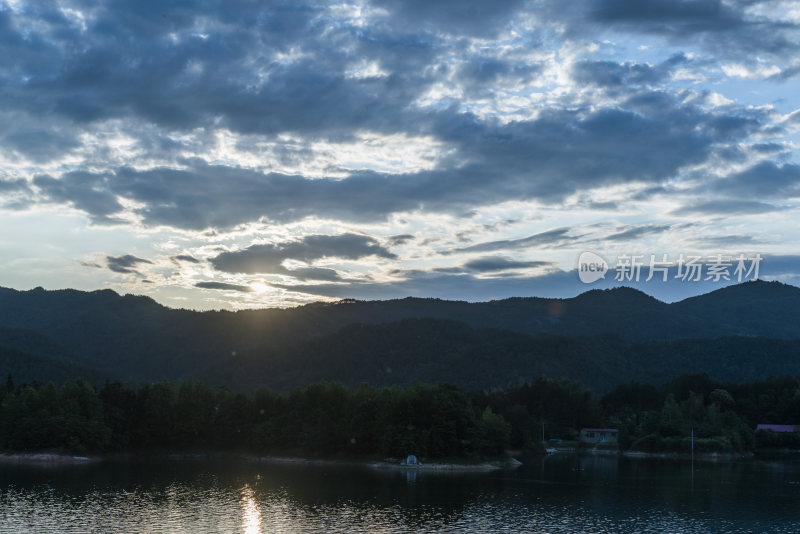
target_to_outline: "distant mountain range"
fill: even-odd
[[[135,383],[166,378],[196,378],[240,389],[263,385],[282,390],[318,380],[337,380],[353,386],[363,381],[379,384],[403,384],[413,381],[450,382],[469,387],[498,386],[542,375],[579,379],[601,390],[627,380],[665,381],[680,373],[705,372],[720,380],[743,381],[775,374],[800,374],[800,288],[779,283],[758,281],[731,286],[668,305],[631,288],[590,291],[571,299],[517,298],[479,303],[413,298],[385,301],[345,301],[313,304],[291,309],[198,312],[165,308],[146,296],[119,295],[112,291],[42,290],[19,291],[0,287],[0,373],[11,372],[17,381],[58,380],[80,376],[96,382],[106,377]]]

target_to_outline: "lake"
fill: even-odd
[[[800,462],[786,459],[694,464],[680,461],[593,456],[554,455],[534,460],[517,470],[486,473],[444,473],[374,470],[366,467],[269,464],[236,459],[198,460],[139,459],[66,466],[0,465],[0,532],[17,533],[259,533],[397,533],[401,532],[692,533],[795,533],[800,532]]]

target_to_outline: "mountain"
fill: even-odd
[[[734,285],[703,295],[686,299],[671,305],[676,313],[712,323],[716,331],[725,335],[760,336],[786,339],[800,337],[800,288],[775,282],[765,282],[760,281]],[[711,337],[707,334],[701,337]]]
[[[0,371],[4,372],[3,379],[10,373],[17,382],[27,383],[40,380],[51,380],[60,382],[65,380],[81,378],[94,382],[100,381],[104,376],[98,370],[96,365],[83,363],[72,357],[67,350],[46,336],[30,330],[0,327]]]
[[[602,391],[631,380],[659,384],[686,373],[705,373],[718,381],[747,382],[773,375],[800,375],[800,340],[779,340],[757,337],[727,337],[708,339],[653,340],[632,342],[615,336],[568,337],[548,334],[528,335],[503,330],[474,328],[462,323],[436,319],[409,319],[398,322],[373,325],[352,325],[337,332],[308,341],[270,358],[255,354],[241,354],[222,361],[214,368],[198,370],[205,377],[224,377],[223,382],[252,388],[264,385],[277,390],[288,390],[299,385],[328,380],[355,387],[364,381],[374,385],[409,384],[415,381],[431,383],[447,382],[466,388],[484,388],[530,381],[539,376],[568,377]]]
[[[261,383],[282,389],[324,378],[348,382],[403,383],[413,380],[448,381],[477,386],[500,385],[541,374],[578,378],[597,386],[672,372],[712,371],[718,378],[737,379],[727,362],[735,358],[742,379],[751,379],[753,372],[797,372],[793,366],[798,358],[792,340],[800,338],[800,288],[773,282],[758,281],[731,286],[669,305],[631,288],[590,291],[571,299],[515,298],[479,303],[413,298],[384,301],[348,301],[312,304],[290,309],[200,312],[166,308],[147,297],[117,294],[112,291],[42,290],[19,291],[0,287],[0,347],[14,352],[16,363],[26,354],[40,359],[42,379],[63,377],[64,361],[94,375],[137,381],[193,376],[234,386],[253,387]],[[732,338],[723,344],[715,338]],[[759,366],[759,358],[771,363]]]

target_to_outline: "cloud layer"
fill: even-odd
[[[273,1],[67,2],[0,2],[0,215],[11,224],[28,214],[30,233],[9,240],[4,256],[32,258],[31,263],[105,264],[107,269],[69,275],[61,285],[90,284],[80,276],[107,275],[106,284],[140,284],[143,276],[170,297],[194,299],[199,290],[231,290],[236,305],[259,304],[250,282],[253,276],[269,277],[276,304],[379,287],[413,290],[435,283],[451,289],[449,295],[523,291],[524,281],[568,270],[581,248],[595,249],[762,246],[775,256],[790,257],[798,236],[790,223],[800,197],[800,159],[797,152],[800,100],[789,84],[800,70],[800,17],[788,2],[762,0],[572,0],[281,2]],[[16,277],[48,271],[10,263],[0,267]],[[43,234],[58,258],[30,250]]]

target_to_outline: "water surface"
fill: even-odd
[[[123,460],[78,466],[38,466],[0,465],[0,532],[5,533],[257,533],[329,533],[470,532],[625,533],[800,532],[800,462],[787,460],[697,464],[693,474],[689,463],[665,460],[558,455],[537,460],[517,470],[491,473],[452,473],[408,472],[341,466],[278,465],[237,460]]]

